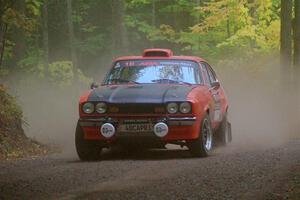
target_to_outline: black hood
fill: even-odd
[[[101,101],[109,103],[162,103],[174,101],[185,101],[188,94],[195,86],[183,85],[174,85],[152,84],[143,84],[139,85],[129,85],[107,86],[103,86],[92,91],[87,101]]]

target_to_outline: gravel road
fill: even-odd
[[[211,199],[300,199],[299,193],[300,183],[300,140],[295,140],[284,144],[267,148],[245,149],[232,145],[222,149],[217,149],[213,156],[206,158],[191,158],[189,152],[183,149],[155,150],[136,153],[125,153],[121,151],[106,153],[102,161],[94,162],[80,162],[75,155],[56,154],[49,157],[0,162],[0,199]]]

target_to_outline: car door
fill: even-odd
[[[218,82],[217,78],[215,73],[208,63],[204,62],[202,64],[204,68],[208,81],[209,87],[209,91],[211,95],[212,99],[212,101],[210,109],[211,109],[210,116],[211,121],[214,128],[222,121],[222,91],[221,87],[216,87],[215,88],[214,83]]]

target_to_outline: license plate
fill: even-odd
[[[152,132],[153,130],[153,125],[149,123],[145,124],[124,124],[120,125],[120,127],[119,131],[122,132],[128,132],[137,133],[148,132]]]

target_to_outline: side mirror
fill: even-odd
[[[90,87],[90,89],[94,89],[99,87],[99,85],[97,83],[93,82]]]
[[[214,89],[219,89],[220,87],[220,82],[219,81],[215,81],[211,83],[211,87]]]

